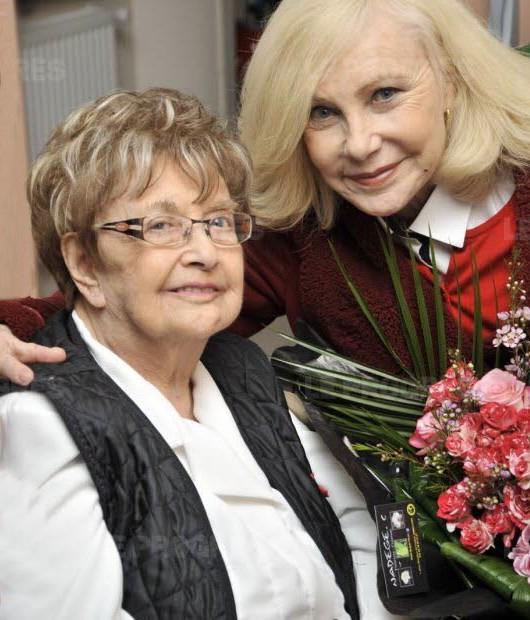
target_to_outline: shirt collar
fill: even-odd
[[[174,449],[182,445],[185,441],[185,426],[172,405],[158,389],[148,381],[139,373],[111,350],[96,340],[75,310],[71,315],[81,336],[97,364],[125,393],[133,401],[149,420],[170,446]]]
[[[433,240],[459,248],[463,248],[469,219],[472,207],[469,203],[465,203],[454,198],[441,187],[437,186],[415,219],[409,227],[411,231],[421,234],[427,237],[431,236]]]
[[[180,449],[179,458],[194,481],[198,482],[200,486],[219,496],[258,498],[273,503],[280,502],[240,434],[236,423],[217,385],[204,365],[199,361],[192,375],[194,411],[197,422],[181,418],[173,406],[157,388],[145,379],[133,368],[111,350],[96,340],[75,310],[71,315],[81,336],[97,364],[127,395],[139,408],[173,450]]]
[[[436,187],[416,218],[409,227],[411,231],[424,235],[444,244],[458,248],[464,247],[466,232],[471,228],[477,227],[488,220],[501,210],[511,197],[516,187],[512,174],[502,177],[485,199],[474,204],[463,202],[454,198],[441,186]]]

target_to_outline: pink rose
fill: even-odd
[[[530,491],[522,489],[519,486],[510,484],[505,484],[503,495],[504,503],[509,511],[510,517],[517,527],[523,529],[526,525],[530,524]]]
[[[441,441],[440,436],[441,427],[439,423],[431,412],[430,412],[423,415],[417,422],[415,431],[409,439],[409,443],[414,447],[419,448],[418,455],[426,454],[429,450],[435,447]]]
[[[516,426],[518,417],[516,408],[510,405],[505,405],[493,402],[489,402],[482,406],[480,412],[485,423],[498,430],[503,431]]]
[[[508,557],[513,560],[513,565],[515,572],[528,578],[528,582],[530,583],[530,526],[526,526],[523,530],[520,537],[515,546],[509,554]]]
[[[522,489],[530,489],[530,450],[520,451],[511,451],[508,457],[508,467],[511,473],[517,478],[518,484]]]
[[[439,496],[437,501],[438,507],[437,516],[442,519],[459,527],[471,517],[471,511],[469,503],[469,491],[464,481],[450,487]]]
[[[493,369],[488,373],[474,385],[473,392],[481,403],[495,403],[514,406],[517,410],[523,407],[523,396],[525,385],[509,372],[498,369]]]
[[[476,519],[472,519],[467,522],[464,525],[461,532],[460,542],[464,548],[473,553],[477,554],[481,554],[494,545],[494,538],[486,523]]]

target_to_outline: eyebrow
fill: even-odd
[[[161,199],[146,205],[146,209],[150,211],[158,209],[166,213],[170,213],[180,215],[184,215],[182,207],[178,205],[175,201],[167,199]],[[205,210],[205,215],[213,212],[226,210],[235,211],[239,206],[235,200],[227,200],[213,205]]]
[[[401,72],[381,72],[372,77],[368,81],[362,84],[355,92],[364,92],[381,86],[390,81],[399,81],[403,82],[404,80],[411,81],[411,75]],[[312,101],[312,105],[325,104],[333,103],[333,98],[322,95],[315,92]]]

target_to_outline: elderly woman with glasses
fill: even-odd
[[[31,171],[28,188],[34,234],[41,259],[58,281],[69,309],[56,314],[36,338],[41,345],[62,347],[68,355],[65,362],[33,366],[34,379],[29,389],[5,382],[0,385],[1,456],[0,461],[0,564],[1,618],[8,620],[31,618],[91,620],[111,618],[232,619],[342,619],[359,617],[351,553],[332,504],[341,516],[350,539],[364,536],[351,505],[353,488],[315,436],[290,417],[268,361],[254,344],[224,331],[239,314],[243,289],[243,244],[252,234],[252,219],[248,212],[249,162],[244,150],[195,99],[170,90],[154,89],[141,94],[118,92],[83,107],[58,127]],[[364,618],[389,617],[375,600],[364,604]],[[374,599],[375,569],[370,569],[373,590],[363,594]],[[316,482],[329,484],[330,500]],[[297,429],[312,462],[307,460]]]

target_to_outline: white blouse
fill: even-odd
[[[229,575],[239,619],[244,620],[342,620],[349,617],[344,608],[344,600],[330,568],[282,495],[271,487],[244,442],[216,384],[200,362],[193,375],[194,421],[182,418],[166,398],[131,367],[92,337],[75,312],[74,320],[97,363],[126,392],[172,448],[197,487]],[[40,393],[22,392],[0,398],[1,447],[0,477],[0,619],[88,620],[131,619],[130,615],[121,608],[123,579],[120,557],[104,521],[98,495],[83,460],[52,403]],[[325,447],[320,438],[293,419],[319,483],[329,487],[331,503],[339,518],[352,549],[361,617],[367,620],[392,618],[379,603],[375,581],[375,529],[357,489]]]

